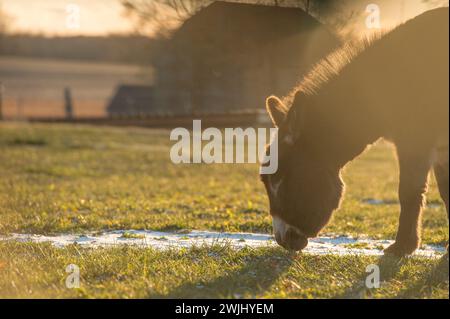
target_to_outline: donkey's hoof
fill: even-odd
[[[399,257],[402,257],[410,255],[417,249],[419,245],[415,243],[413,244],[407,244],[395,242],[396,243],[394,243],[384,250],[385,255],[391,255]]]

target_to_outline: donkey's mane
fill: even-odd
[[[342,70],[349,65],[354,59],[389,32],[378,32],[360,40],[346,43],[331,53],[314,65],[309,73],[307,73],[288,95],[283,98],[284,105],[291,105],[295,97],[296,93],[301,92],[306,95],[313,95],[317,94],[320,88],[332,79],[337,77]]]

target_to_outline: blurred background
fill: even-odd
[[[0,118],[7,120],[107,122],[158,125],[175,119],[192,117],[254,121],[262,116],[265,98],[271,94],[286,95],[314,64],[344,42],[356,40],[382,30],[387,30],[427,10],[441,6],[448,6],[448,0],[379,0],[374,8],[369,1],[357,0],[267,0],[227,1],[191,0],[0,0]],[[379,25],[368,27],[368,19],[379,18]]]

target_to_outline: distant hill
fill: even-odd
[[[159,41],[147,37],[139,36],[119,36],[97,37],[78,36],[74,37],[50,37],[21,34],[7,35],[0,37],[0,55],[9,56],[46,58],[68,59],[96,61],[141,64],[150,63],[155,51],[159,45]]]

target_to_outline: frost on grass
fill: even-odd
[[[5,237],[0,237],[0,240],[11,240],[23,242],[49,242],[58,247],[64,247],[68,245],[77,244],[84,247],[94,248],[99,247],[125,245],[132,245],[145,248],[149,247],[160,250],[196,247],[208,245],[227,245],[236,249],[248,247],[252,248],[276,246],[273,236],[268,234],[246,233],[230,233],[206,231],[163,232],[144,230],[129,230],[123,231],[119,230],[107,232],[80,235],[72,234],[64,234],[53,236],[49,236],[29,234],[15,234]],[[310,254],[321,255],[327,254],[344,255],[354,254],[358,255],[377,256],[383,254],[383,249],[391,244],[392,240],[375,240],[367,238],[354,238],[346,236],[324,236],[309,240],[308,247],[302,252]],[[414,254],[421,256],[434,257],[442,255],[445,251],[444,247],[425,245]]]

